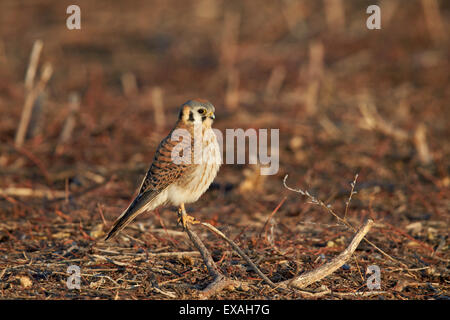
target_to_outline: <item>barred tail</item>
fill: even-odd
[[[141,213],[146,210],[146,206],[153,198],[151,192],[146,192],[136,197],[134,201],[130,205],[117,219],[105,239],[105,241],[115,236],[131,222],[135,217]]]

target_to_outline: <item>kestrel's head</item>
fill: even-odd
[[[190,100],[183,104],[180,111],[179,116],[180,121],[181,121],[188,125],[201,125],[209,127],[211,126],[213,121],[215,118],[215,109],[213,105],[209,101],[202,99],[193,99],[195,100]]]

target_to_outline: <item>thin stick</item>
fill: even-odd
[[[305,8],[305,1],[281,1],[280,3],[281,7],[281,11],[286,24],[288,27],[291,34],[299,39],[302,35],[302,33],[298,27],[299,23],[304,19],[307,14]]]
[[[440,12],[439,8],[439,4],[437,0],[422,0],[421,2],[424,10],[425,19],[429,33],[435,43],[438,44],[444,43],[448,41],[445,25]]]
[[[136,78],[134,74],[130,72],[126,72],[128,73],[124,73],[121,77],[121,81],[123,90],[126,97],[131,97],[137,94],[138,90]]]
[[[382,0],[378,3],[380,3],[381,11],[383,16],[382,19],[383,26],[384,28],[388,27],[397,9],[400,4],[400,2],[388,0]]]
[[[286,200],[287,198],[287,196],[285,196],[280,202],[277,206],[272,212],[266,221],[260,232],[260,237],[262,233],[262,232],[266,230],[268,224],[272,218],[275,214],[280,208]]]
[[[428,165],[432,163],[433,159],[431,155],[430,150],[427,143],[426,134],[426,128],[425,124],[421,123],[420,123],[415,131],[414,136],[414,142],[419,158],[420,162],[424,165]]]
[[[175,299],[177,297],[176,294],[168,291],[164,291],[159,288],[156,287],[152,287],[152,291],[153,290],[156,292],[169,297]]]
[[[356,256],[353,256],[356,264],[357,266],[358,272],[360,275],[362,281],[364,282],[364,278],[360,270],[359,264]]]
[[[168,252],[154,253],[150,253],[147,255],[154,257],[171,257],[182,258],[186,257],[199,256],[201,255],[200,252],[192,251],[187,251],[185,252]]]
[[[104,216],[103,211],[100,204],[98,203],[97,202],[97,207],[99,211],[103,224],[106,227],[108,225]]]
[[[357,193],[354,191],[354,187],[355,188],[358,176],[358,174],[356,174],[354,179],[352,183],[351,184],[351,191],[348,199],[346,203],[346,206],[344,214],[344,220],[345,220],[347,215],[349,206],[353,195],[353,194]]]
[[[331,214],[341,223],[348,228],[355,232],[356,230],[348,221],[341,218],[332,210],[331,206],[327,205],[320,200],[309,194],[307,190],[304,191],[300,189],[294,189],[288,186],[287,186],[286,182],[288,175],[286,175],[283,180],[283,185],[284,183],[285,188],[294,192],[299,193],[303,195],[308,197],[312,203],[320,206],[324,208]],[[407,265],[403,263],[392,257],[366,238],[363,239],[381,253],[388,258],[393,261],[407,268]]]
[[[318,41],[312,41],[309,46],[309,56],[308,71],[308,75],[310,79],[322,79],[324,72],[324,46],[322,42]]]
[[[317,101],[319,96],[320,82],[319,80],[315,79],[310,82],[306,90],[306,94],[304,97],[304,101],[306,109],[306,111],[309,115],[313,115],[317,113],[318,108],[317,105]]]
[[[165,128],[166,122],[164,109],[163,98],[163,93],[161,88],[159,87],[154,87],[151,91],[151,96],[152,104],[154,112],[154,119],[157,130],[161,130]]]
[[[207,286],[200,294],[200,298],[205,299],[214,294],[224,289],[225,288],[236,284],[236,282],[232,280],[227,278],[222,274],[220,272],[213,260],[211,255],[202,242],[198,236],[190,229],[189,224],[186,224],[185,231],[188,235],[194,245],[200,253],[210,275],[214,277],[214,281]]]
[[[373,220],[369,219],[365,221],[365,222],[358,231],[349,245],[342,253],[329,262],[309,272],[303,274],[292,279],[284,281],[278,284],[279,285],[301,289],[302,289],[313,283],[321,280],[334,272],[347,262],[349,260],[361,241],[369,231],[373,224]]]
[[[368,297],[376,295],[385,294],[389,293],[387,291],[383,291],[375,290],[377,291],[358,292],[334,292],[333,295],[336,295],[342,297],[354,296],[355,297]]]
[[[266,85],[265,94],[264,98],[269,101],[276,99],[279,93],[287,74],[286,68],[282,65],[277,65],[279,66],[274,67],[268,80]]]
[[[272,287],[276,287],[276,285],[262,273],[259,269],[251,260],[232,240],[227,237],[219,230],[210,224],[208,223],[201,222],[200,224],[202,225],[214,233],[219,236],[227,242],[252,268],[264,281]]]
[[[48,63],[44,65],[40,80],[38,84],[27,94],[22,112],[21,118],[16,135],[15,140],[15,144],[18,148],[23,144],[31,117],[34,102],[39,95],[44,89],[52,74],[53,70],[51,64]]]
[[[4,188],[0,189],[0,195],[12,196],[25,197],[47,198],[49,199],[62,198],[66,199],[66,192],[64,191],[57,191],[37,189],[8,187],[10,188]]]
[[[342,0],[324,0],[324,3],[326,18],[330,31],[338,31],[340,32],[344,30],[345,26],[345,11],[344,6]]]
[[[366,101],[362,101],[358,106],[363,117],[364,122],[361,123],[361,127],[365,129],[378,131],[384,134],[392,137],[400,141],[404,141],[409,139],[409,133],[406,131],[395,127],[383,119],[378,112],[376,106],[372,103]]]
[[[66,143],[71,138],[73,130],[76,124],[76,118],[80,108],[80,96],[75,92],[70,94],[69,99],[69,107],[70,111],[68,116],[65,122],[59,138],[58,144],[56,148],[58,154],[62,151],[62,144]]]
[[[32,51],[30,57],[29,63],[26,74],[25,79],[25,88],[28,92],[29,91],[33,88],[33,84],[36,72],[39,59],[43,46],[43,41],[41,40],[36,40],[33,45]]]
[[[47,96],[45,92],[40,92],[36,98],[32,107],[32,111],[28,127],[26,134],[25,139],[29,139],[37,136],[42,134],[45,123],[44,114],[46,107],[46,102]]]
[[[211,276],[216,277],[220,274],[217,267],[213,260],[211,255],[203,243],[197,235],[190,229],[188,225],[186,225],[186,232],[193,243],[194,245],[200,253],[204,261],[208,271]]]

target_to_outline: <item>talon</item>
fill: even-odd
[[[187,225],[190,224],[199,224],[200,222],[193,217],[188,215],[183,208],[179,208],[178,211],[178,224],[180,224],[183,226],[183,230],[186,230]]]
[[[185,219],[185,223],[195,224],[199,224],[201,222],[197,220],[196,219],[196,218],[192,216],[186,215]]]

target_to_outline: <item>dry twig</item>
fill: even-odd
[[[342,253],[329,262],[311,271],[296,277],[294,279],[283,281],[279,285],[288,287],[292,287],[296,288],[301,289],[315,282],[319,281],[332,273],[338,269],[343,265],[349,260],[361,241],[369,231],[371,228],[374,220],[368,219],[361,227],[358,231],[349,245]]]
[[[194,245],[200,253],[207,268],[209,273],[215,280],[207,286],[200,294],[200,298],[205,299],[227,287],[232,286],[235,282],[230,279],[226,278],[219,270],[213,260],[211,255],[195,232],[193,232],[190,228],[188,224],[185,229],[186,232]]]
[[[0,195],[13,196],[24,197],[28,197],[45,198],[50,199],[61,198],[65,197],[65,191],[57,191],[37,189],[25,188],[20,188],[10,187],[8,188],[0,189]]]
[[[211,224],[202,222],[201,225],[202,225],[219,236],[227,242],[252,268],[264,281],[272,287],[276,287],[276,285],[262,273],[259,269],[243,251],[232,240],[227,237],[219,230],[213,226]]]
[[[354,226],[350,224],[347,220],[341,218],[335,213],[330,205],[326,205],[322,200],[316,198],[310,194],[307,190],[296,189],[290,188],[292,187],[287,186],[286,182],[288,175],[286,175],[283,180],[284,185],[287,189],[301,194],[308,197],[312,204],[318,205],[324,208],[338,220],[338,222],[342,224],[356,233],[356,230]],[[363,239],[381,253],[388,258],[393,261],[405,267],[407,267],[405,264],[392,257],[366,238]]]
[[[164,109],[163,98],[163,93],[161,88],[159,87],[154,87],[151,91],[151,97],[154,114],[154,119],[157,130],[161,130],[165,128],[166,122]]]
[[[25,81],[25,85],[27,92],[25,100],[19,125],[16,133],[15,144],[19,148],[24,142],[32,114],[33,105],[38,96],[43,92],[47,83],[51,77],[53,70],[50,63],[46,63],[43,68],[39,82],[33,87],[34,76],[36,71],[39,55],[42,48],[42,41],[36,41],[31,54],[30,61]]]

